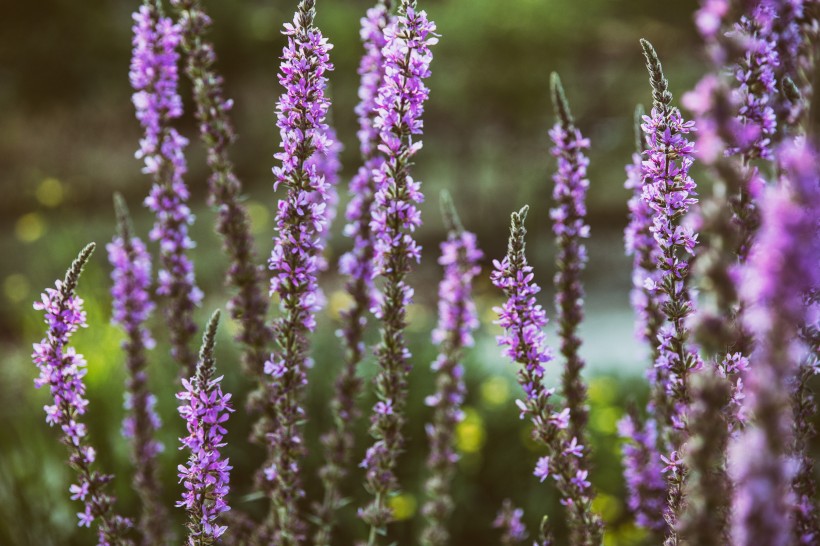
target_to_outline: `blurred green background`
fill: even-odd
[[[596,505],[609,525],[606,545],[640,544],[646,539],[632,524],[624,504],[616,424],[628,401],[643,401],[645,357],[633,337],[628,297],[630,266],[622,251],[621,235],[627,213],[623,168],[633,150],[632,113],[635,104],[651,100],[637,38],[650,38],[662,56],[676,97],[691,87],[704,67],[691,19],[695,1],[661,2],[654,0],[420,0],[443,37],[436,47],[423,148],[414,171],[429,198],[423,207],[425,224],[418,234],[426,253],[414,280],[418,300],[411,310],[410,340],[413,353],[410,438],[400,468],[406,491],[393,502],[401,521],[391,531],[402,544],[414,544],[421,527],[426,448],[423,426],[430,416],[422,401],[432,388],[430,331],[436,322],[437,246],[443,235],[436,197],[443,188],[451,190],[466,226],[477,233],[487,257],[476,291],[483,324],[467,360],[469,393],[465,420],[459,428],[460,472],[454,485],[458,509],[452,520],[453,544],[494,544],[498,535],[488,528],[504,497],[527,509],[526,521],[533,530],[544,512],[552,513],[560,535],[563,519],[550,485],[539,485],[530,473],[539,454],[514,406],[518,391],[512,368],[495,345],[492,307],[501,297],[488,281],[489,259],[503,256],[510,210],[530,203],[528,251],[544,290],[542,303],[552,312],[553,247],[548,217],[554,164],[548,154],[547,128],[553,123],[547,81],[553,69],[561,74],[579,127],[592,139],[589,202],[591,232],[583,354],[588,359]],[[140,233],[146,235],[151,219],[140,203],[150,185],[134,156],[140,131],[130,102],[128,78],[132,0],[9,2],[0,23],[0,316],[0,545],[90,544],[93,534],[76,528],[75,507],[66,494],[72,479],[54,431],[45,426],[42,410],[48,393],[33,389],[34,368],[29,358],[31,343],[42,337],[42,319],[30,306],[41,290],[61,275],[77,251],[88,241],[108,242],[114,230],[111,192],[121,191],[130,203]],[[296,0],[205,2],[214,22],[212,34],[240,137],[232,152],[246,189],[261,261],[270,252],[275,201],[270,170],[279,139],[274,120],[281,24],[291,19]],[[120,332],[109,324],[108,265],[101,245],[81,281],[79,292],[86,299],[90,328],[75,335],[77,347],[89,360],[90,429],[105,468],[118,474],[114,486],[124,513],[136,513],[127,445],[120,438],[123,375]],[[319,0],[318,24],[333,44],[333,121],[345,146],[343,185],[359,166],[353,109],[357,100],[360,18],[371,2],[359,0]],[[197,279],[208,295],[197,317],[201,325],[215,307],[225,307],[224,262],[213,227],[214,213],[204,205],[207,172],[190,113],[181,128],[191,139],[188,181],[197,218],[193,231]],[[338,310],[347,303],[332,272],[323,281],[329,302],[315,339],[316,367],[311,374],[306,481],[311,495],[319,491],[315,473],[320,461],[317,437],[329,424],[327,399],[339,353]],[[181,492],[175,475],[182,424],[175,411],[173,369],[159,314],[152,320],[161,344],[151,355],[151,379],[164,421],[162,462],[169,507]],[[244,442],[251,424],[241,410],[231,419],[228,452],[235,468],[232,504],[257,513],[265,508],[261,502],[244,498],[261,453]],[[219,366],[240,407],[250,384],[240,373],[230,323],[219,332]],[[365,528],[352,514],[365,497],[358,468],[345,486],[355,501],[346,510],[339,543],[350,544]],[[335,258],[349,248],[338,220],[328,253]],[[181,91],[190,112],[190,87],[186,80]],[[357,461],[366,445],[364,428],[360,430]],[[366,361],[361,373],[372,376],[373,360]],[[369,393],[361,407],[373,404]]]

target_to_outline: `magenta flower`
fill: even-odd
[[[106,486],[114,477],[93,469],[96,458],[96,451],[89,442],[87,429],[80,419],[87,411],[86,389],[83,379],[87,372],[85,359],[69,345],[70,337],[79,329],[87,326],[83,300],[76,295],[76,288],[81,273],[95,247],[93,243],[84,248],[67,272],[63,281],[57,281],[55,288],[46,289],[39,302],[35,302],[34,308],[44,312],[47,329],[46,337],[34,345],[32,358],[39,371],[39,377],[34,381],[36,389],[48,385],[54,403],[44,407],[48,426],[58,426],[62,432],[61,441],[69,450],[69,465],[76,471],[78,483],[70,486],[71,499],[83,502],[83,511],[78,513],[78,525],[85,528],[97,522],[99,546],[133,544],[126,536],[133,526],[132,521],[113,513],[115,498],[106,492]]]
[[[188,226],[193,223],[193,216],[187,204],[189,193],[183,179],[187,169],[183,151],[188,142],[169,124],[182,115],[182,103],[177,91],[178,78],[176,49],[181,41],[180,28],[169,18],[160,16],[155,7],[144,5],[133,16],[133,54],[131,62],[130,79],[135,92],[132,99],[137,117],[144,131],[137,157],[144,160],[143,172],[152,176],[154,184],[144,204],[156,214],[156,221],[150,235],[152,240],[159,241],[162,266],[158,274],[158,294],[168,297],[167,316],[173,355],[182,368],[182,376],[191,376],[197,359],[188,345],[196,329],[192,316],[194,310],[201,302],[202,294],[195,282],[193,265],[187,252],[195,246],[188,234]]]
[[[665,529],[666,524],[663,518],[667,493],[666,482],[662,475],[663,469],[657,447],[657,432],[656,421],[651,417],[641,424],[635,415],[629,415],[619,422],[619,435],[629,441],[623,445],[624,476],[628,493],[627,502],[639,526],[660,533]]]
[[[220,312],[216,311],[211,318],[205,333],[195,376],[181,380],[184,390],[176,395],[181,402],[178,410],[180,415],[186,422],[188,436],[180,439],[182,445],[180,449],[189,449],[190,455],[187,464],[178,466],[178,476],[185,489],[181,499],[175,505],[187,509],[189,517],[187,525],[189,531],[186,544],[190,546],[203,546],[211,544],[225,533],[227,527],[216,522],[221,514],[230,510],[226,500],[229,490],[230,467],[228,458],[223,458],[219,450],[225,446],[224,437],[227,431],[224,426],[233,410],[230,404],[231,394],[223,394],[220,383],[223,377],[214,378],[215,372],[214,343]]]
[[[506,498],[493,523],[493,527],[502,530],[501,544],[504,546],[513,546],[521,543],[527,539],[528,533],[526,528],[522,520],[524,513],[523,509],[514,507],[510,500]]]

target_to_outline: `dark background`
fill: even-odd
[[[676,98],[692,86],[705,66],[691,20],[695,1],[618,0],[421,0],[442,37],[435,49],[424,140],[413,175],[424,182],[423,263],[412,280],[417,292],[409,335],[414,356],[408,449],[401,468],[405,492],[393,504],[403,521],[392,528],[401,544],[413,544],[421,528],[426,446],[422,425],[430,416],[422,401],[432,388],[430,331],[435,322],[436,253],[443,235],[437,202],[440,189],[450,189],[467,228],[476,232],[488,257],[475,291],[483,324],[469,357],[467,417],[457,433],[462,459],[455,487],[457,510],[452,522],[453,544],[494,544],[498,535],[488,528],[504,497],[527,508],[526,522],[534,529],[542,513],[551,513],[561,534],[561,513],[549,484],[539,485],[531,475],[538,454],[512,402],[519,392],[511,367],[495,345],[494,306],[501,296],[488,282],[490,259],[503,256],[510,210],[530,203],[528,251],[544,290],[542,302],[552,316],[553,247],[548,215],[552,186],[547,131],[553,122],[547,87],[551,70],[561,75],[579,127],[592,140],[589,195],[590,253],[584,355],[589,360],[591,431],[595,451],[593,480],[600,493],[595,505],[610,526],[605,545],[639,544],[646,537],[633,526],[625,507],[615,426],[628,400],[641,403],[646,358],[633,338],[628,296],[631,262],[623,256],[621,236],[627,212],[623,168],[633,150],[632,115],[635,104],[651,100],[638,38],[650,38],[661,55]],[[40,291],[61,276],[77,251],[91,239],[101,244],[78,289],[86,301],[90,327],[74,337],[89,362],[90,427],[105,469],[117,472],[115,487],[123,513],[136,514],[127,444],[120,439],[123,372],[119,330],[109,325],[108,267],[103,246],[113,235],[112,191],[124,192],[144,236],[152,219],[140,204],[151,185],[134,156],[140,131],[131,106],[128,78],[131,13],[139,4],[122,0],[7,2],[0,22],[0,332],[0,544],[91,544],[92,532],[76,529],[76,505],[67,500],[71,477],[55,432],[44,424],[42,408],[48,393],[33,390],[30,345],[42,336],[41,316],[30,308]],[[275,201],[270,170],[279,141],[274,118],[282,24],[291,19],[296,2],[239,0],[205,3],[214,21],[212,35],[240,137],[232,153],[247,192],[261,259],[270,253]],[[346,203],[346,183],[359,165],[354,106],[357,100],[360,18],[370,3],[357,0],[318,0],[318,25],[333,44],[332,119],[345,146],[342,197]],[[317,493],[318,434],[329,425],[327,398],[334,371],[339,366],[338,311],[345,304],[340,281],[330,272],[323,281],[329,304],[315,339],[316,368],[311,374],[307,432],[310,450],[305,478],[311,495]],[[197,319],[201,325],[215,307],[225,307],[224,262],[213,227],[214,213],[204,205],[207,170],[189,113],[180,128],[193,141],[188,153],[195,227],[197,279],[207,296]],[[180,493],[175,474],[182,423],[175,411],[174,363],[169,359],[159,313],[152,320],[160,343],[151,356],[152,386],[160,398],[165,449],[161,459],[169,507]],[[231,419],[227,451],[235,467],[231,504],[259,514],[264,504],[244,497],[261,453],[245,443],[249,420],[241,410]],[[250,385],[239,373],[231,322],[219,332],[219,367],[239,405]],[[344,544],[363,534],[365,528],[352,514],[364,499],[360,473],[354,472],[345,489],[357,499],[345,509]],[[350,247],[337,219],[329,255],[335,258]],[[184,79],[182,93],[190,113],[190,87]],[[357,461],[366,444],[363,429],[359,437]],[[372,375],[373,360],[366,361],[362,374]]]

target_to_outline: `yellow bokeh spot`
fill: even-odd
[[[590,414],[592,428],[599,432],[606,434],[613,434],[617,432],[617,423],[621,416],[619,411],[615,407],[607,406],[606,407],[596,408],[596,410]]]
[[[43,205],[49,207],[55,207],[61,204],[64,198],[64,189],[63,185],[58,179],[49,177],[43,180],[38,186],[35,191],[35,198]]]
[[[502,406],[508,401],[510,394],[510,390],[508,382],[503,376],[493,376],[482,383],[480,389],[482,399],[487,405],[495,407]]]
[[[613,379],[602,377],[591,379],[588,390],[588,397],[591,403],[596,404],[608,404],[613,402],[617,393],[617,387]]]
[[[4,279],[3,288],[5,296],[11,301],[15,303],[19,303],[27,298],[30,290],[30,285],[26,277],[21,274],[11,274]]]
[[[464,419],[456,426],[456,445],[458,450],[463,453],[476,453],[480,451],[486,440],[486,435],[483,420],[479,414],[472,408],[464,408]]]
[[[599,492],[593,500],[592,505],[593,510],[601,516],[605,522],[615,521],[621,515],[623,507],[621,501],[614,496],[601,492]]]
[[[502,331],[501,327],[494,323],[498,320],[498,315],[493,308],[496,305],[492,305],[485,308],[482,313],[482,317],[481,323],[487,325],[490,332],[494,335],[496,335]],[[498,302],[499,305],[502,302]]]
[[[330,294],[326,308],[327,313],[331,318],[338,319],[340,318],[340,313],[344,310],[348,309],[353,303],[353,298],[345,290],[336,290]]]
[[[416,497],[408,493],[404,493],[391,497],[389,500],[389,506],[391,509],[395,520],[400,521],[407,520],[411,518],[415,515],[417,507]]]
[[[247,204],[247,210],[251,225],[251,229],[252,233],[257,234],[267,231],[270,218],[270,214],[267,208],[262,204],[256,201],[249,201]]]
[[[18,240],[27,243],[35,242],[44,235],[46,227],[44,218],[39,213],[29,213],[20,217],[17,221],[15,227],[15,234]]]
[[[635,546],[640,544],[644,544],[648,533],[644,530],[631,523],[627,523],[614,528],[609,528],[607,533],[605,534],[603,542],[604,546]]]

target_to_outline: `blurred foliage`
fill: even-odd
[[[402,544],[414,543],[420,530],[426,450],[423,426],[430,416],[422,400],[432,389],[430,331],[435,321],[435,285],[440,273],[433,256],[443,235],[435,196],[441,188],[451,189],[466,226],[476,232],[489,259],[504,252],[509,211],[527,202],[533,205],[528,249],[549,310],[553,252],[547,214],[551,191],[547,130],[552,123],[547,84],[550,71],[560,71],[579,126],[593,141],[591,153],[589,308],[583,351],[590,359],[591,435],[598,508],[608,524],[606,546],[641,544],[646,537],[633,526],[624,502],[616,424],[629,400],[642,404],[646,388],[639,372],[646,365],[632,340],[627,292],[630,274],[620,240],[626,213],[623,167],[632,153],[632,111],[636,102],[651,100],[637,38],[649,37],[661,53],[676,96],[691,87],[702,69],[691,21],[695,0],[679,2],[588,0],[420,0],[443,36],[436,48],[423,149],[414,168],[428,195],[420,237],[425,248],[424,262],[412,281],[418,292],[409,334],[415,368],[411,380],[409,440],[401,468],[405,492],[391,502],[401,520],[392,531]],[[92,535],[78,528],[67,490],[72,479],[54,431],[45,426],[42,409],[48,393],[33,390],[30,345],[42,336],[42,320],[31,308],[31,301],[59,276],[86,241],[106,242],[113,234],[112,192],[120,189],[132,205],[138,232],[146,235],[151,219],[137,206],[150,185],[134,156],[140,134],[129,98],[130,13],[139,5],[135,0],[8,2],[0,21],[0,300],[0,531],[0,545],[88,545]],[[490,544],[496,541],[488,526],[506,496],[527,509],[527,524],[534,530],[542,513],[562,514],[551,487],[531,477],[539,453],[512,402],[520,390],[495,344],[492,307],[501,299],[483,274],[476,287],[483,327],[467,360],[469,396],[457,439],[462,458],[454,487],[457,508],[452,524],[454,544]],[[229,95],[236,99],[235,119],[240,138],[232,153],[249,195],[248,204],[262,260],[270,251],[274,202],[270,169],[279,140],[272,116],[279,87],[276,78],[282,23],[290,19],[296,0],[204,2],[215,22],[212,34]],[[127,446],[120,438],[123,375],[120,332],[109,324],[108,271],[102,244],[80,283],[91,327],[76,334],[76,346],[89,360],[89,427],[100,452],[101,466],[118,474],[114,484],[123,512],[136,514]],[[333,121],[345,146],[343,181],[359,166],[353,107],[357,101],[358,21],[371,2],[360,0],[318,0],[318,23],[333,44]],[[327,401],[338,360],[337,315],[346,300],[333,274],[323,280],[329,304],[315,339],[316,368],[309,374],[307,487],[312,494],[318,491],[319,435],[330,423]],[[197,320],[202,325],[213,308],[225,306],[224,261],[213,227],[214,213],[204,206],[206,167],[190,116],[181,125],[191,138],[189,181],[198,218],[193,230],[198,281],[208,294]],[[175,473],[182,423],[175,412],[174,368],[163,336],[151,357],[151,382],[164,420],[162,470],[169,506],[180,493]],[[232,504],[257,513],[264,503],[245,496],[261,451],[245,442],[251,423],[243,410],[230,420],[228,453],[234,466]],[[241,402],[251,385],[238,371],[237,349],[229,334],[236,327],[227,321],[219,334],[218,365],[226,374],[225,387]],[[364,528],[353,514],[365,497],[358,468],[345,485],[354,499],[346,509],[340,543],[349,544]],[[337,225],[329,253],[336,257],[349,247]],[[364,421],[358,432],[358,458],[367,442]],[[153,319],[154,332],[164,332],[160,314]],[[361,369],[368,377],[374,369],[369,360]],[[190,102],[187,81],[181,95]],[[562,517],[553,518],[561,533]]]

